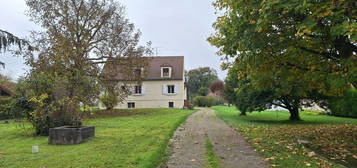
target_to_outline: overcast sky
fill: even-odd
[[[205,66],[211,67],[217,70],[220,78],[223,79],[227,73],[220,70],[220,57],[214,53],[218,50],[212,46],[205,40],[214,32],[212,25],[216,18],[215,11],[211,4],[213,0],[120,0],[120,2],[127,7],[127,17],[140,29],[143,34],[141,39],[143,44],[148,41],[152,41],[153,47],[157,48],[159,56],[185,56],[185,69],[187,70]],[[27,8],[24,0],[1,0],[0,5],[0,29],[9,31],[21,37],[28,37],[31,30],[35,30],[39,28],[33,23],[29,19],[24,13]],[[0,60],[6,63],[6,69],[0,69],[0,73],[4,73],[15,78],[24,74],[27,69],[23,62],[22,58],[15,58],[6,53],[0,53]]]

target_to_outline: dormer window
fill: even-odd
[[[171,67],[162,67],[161,70],[161,77],[164,78],[171,78]]]

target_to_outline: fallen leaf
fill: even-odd
[[[310,157],[312,157],[316,155],[315,152],[309,152],[307,155]]]

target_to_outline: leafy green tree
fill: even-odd
[[[245,116],[247,112],[257,111],[261,111],[271,107],[271,105],[274,99],[272,98],[271,93],[272,92],[266,91],[260,91],[253,88],[252,87],[248,80],[246,80],[238,79],[237,70],[236,72],[236,67],[231,67],[227,75],[226,80],[226,84],[224,90],[225,97],[228,101],[230,104],[234,104],[240,112],[240,115]]]
[[[59,1],[37,0],[27,0],[26,2],[29,7],[29,16],[42,27],[44,31],[34,33],[33,42],[40,54],[25,52],[26,63],[31,67],[31,71],[25,83],[24,88],[28,90],[25,94],[28,101],[34,105],[34,110],[28,114],[28,118],[35,127],[37,135],[47,135],[49,128],[65,124],[77,126],[81,124],[81,114],[80,107],[86,105],[91,104],[98,99],[100,85],[114,80],[108,72],[102,73],[103,65],[109,62],[118,66],[127,65],[126,72],[122,72],[124,77],[128,77],[128,81],[134,81],[131,77],[134,68],[141,67],[145,61],[139,59],[150,51],[149,47],[138,45],[141,33],[135,29],[134,25],[130,23],[125,17],[124,7],[114,1],[94,0],[63,0]],[[37,80],[44,81],[36,83]]]
[[[262,111],[271,108],[273,105],[285,108],[290,111],[290,120],[300,120],[299,109],[302,105],[306,106],[310,106],[310,101],[306,100],[306,98],[294,93],[287,95],[279,93],[275,93],[281,88],[277,85],[272,88],[260,89],[253,86],[249,78],[238,77],[237,71],[238,69],[235,65],[229,69],[228,75],[226,79],[225,96],[228,101],[233,104],[239,109],[241,113],[240,115],[246,115],[247,112]],[[297,86],[291,86],[294,87],[299,87]]]
[[[301,99],[309,99],[313,92],[329,96],[340,95],[352,85],[356,85],[357,76],[356,43],[357,38],[356,33],[357,28],[355,2],[351,0],[343,1],[294,1],[283,0],[271,1],[258,0],[254,1],[247,1],[241,0],[233,1],[217,0],[214,5],[219,10],[223,12],[223,16],[219,17],[214,25],[217,32],[208,39],[213,45],[219,48],[218,54],[228,58],[233,57],[235,61],[234,66],[238,67],[237,72],[238,79],[248,80],[252,87],[257,90],[272,90],[276,98],[284,98],[287,104],[296,111],[296,106],[302,104]]]
[[[209,67],[200,67],[202,68],[193,69],[189,71],[186,75],[186,87],[187,85],[189,100],[198,95],[205,96],[208,94],[208,93],[210,86],[213,82],[218,80],[217,74],[216,70],[213,69]]]

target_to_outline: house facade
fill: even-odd
[[[130,91],[130,95],[121,103],[116,107],[120,109],[135,108],[184,108],[184,103],[186,99],[186,93],[184,71],[184,56],[162,56],[160,57],[152,57],[148,58],[148,66],[144,69],[140,69],[145,72],[145,76],[141,83],[131,86]]]

